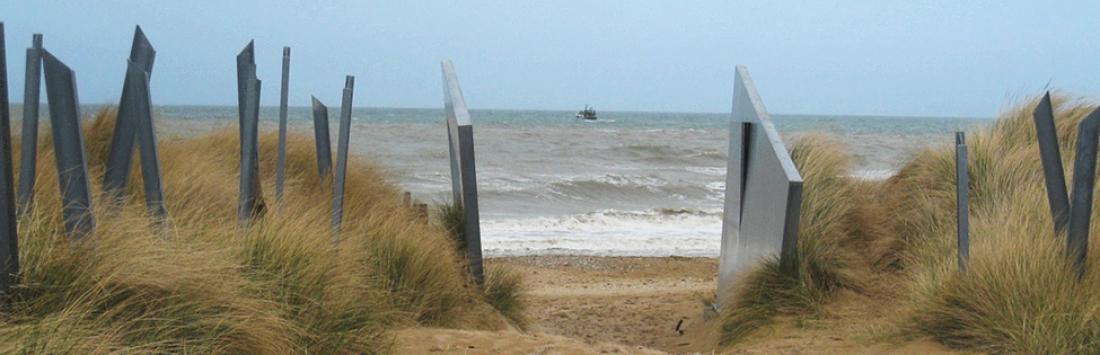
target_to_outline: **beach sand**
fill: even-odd
[[[715,322],[704,322],[704,300],[713,298],[717,272],[717,260],[713,258],[648,257],[530,256],[487,259],[487,263],[506,264],[524,274],[528,292],[528,324],[525,330],[479,331],[418,328],[398,331],[396,353],[521,354],[682,353],[787,354],[842,354],[865,353],[934,354],[952,352],[929,339],[905,339],[891,335],[891,320],[898,314],[891,301],[846,291],[828,304],[823,314],[798,317],[778,317],[772,325],[759,330],[741,343],[729,348],[714,349],[717,337]],[[675,329],[681,320],[682,335]]]

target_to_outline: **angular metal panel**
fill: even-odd
[[[331,179],[332,175],[331,170],[332,162],[330,138],[328,109],[324,104],[315,97],[311,97],[312,101],[312,108],[314,124],[315,142],[320,186],[325,186]]]
[[[459,151],[457,139],[457,131],[460,120],[466,124],[470,122],[468,111],[463,100],[461,101],[462,95],[452,63],[448,60],[442,62],[442,72],[444,79],[444,88],[445,106],[444,111],[446,116],[448,131],[448,138],[451,167],[452,187],[453,199],[459,206],[463,206],[463,197],[461,193],[461,170],[459,164],[460,158],[456,155]],[[459,102],[455,102],[454,97],[460,98]]]
[[[736,72],[731,124],[731,142],[726,190],[727,196],[719,271],[719,295],[724,297],[739,275],[767,258],[779,257],[781,271],[791,275],[797,274],[798,263],[797,250],[797,239],[802,187],[802,179],[772,122],[745,67],[738,66]]]
[[[67,234],[79,239],[95,230],[95,222],[92,213],[91,191],[82,128],[80,122],[79,104],[76,85],[75,73],[47,50],[43,50],[42,54],[51,125],[62,200],[64,222]]]
[[[22,216],[29,211],[32,204],[33,193],[36,177],[39,110],[40,100],[41,54],[43,39],[42,34],[33,34],[32,39],[32,47],[26,50],[25,80],[22,123],[21,132],[21,148],[18,215]]]
[[[1049,91],[1047,92],[1037,106],[1033,114],[1044,177],[1049,206],[1055,231],[1055,236],[1063,233],[1068,222],[1069,214],[1069,204],[1064,172],[1051,100]]]
[[[106,162],[103,186],[105,194],[112,200],[121,199],[129,178],[132,164],[134,147],[138,129],[141,120],[145,119],[143,112],[134,111],[143,105],[132,101],[141,99],[134,94],[135,88],[131,86],[130,74],[128,69],[124,82],[115,126]],[[151,74],[155,57],[155,51],[139,26],[135,30],[131,49],[129,62],[137,65],[137,69]],[[110,205],[117,205],[117,201],[110,201]]]
[[[10,125],[10,105],[8,93],[8,85],[6,55],[6,37],[4,23],[0,21],[0,293],[7,293],[11,285],[15,283],[20,266],[19,261],[17,226],[13,180]]]
[[[239,108],[241,168],[240,194],[239,198],[238,217],[241,224],[245,224],[254,217],[263,215],[265,208],[260,181],[258,147],[258,124],[261,83],[256,76],[256,67],[254,63],[254,44],[250,41],[237,57],[238,98]]]
[[[442,61],[442,70],[444,89],[445,113],[447,121],[452,173],[453,192],[455,204],[462,208],[465,222],[463,234],[470,271],[479,286],[484,282],[476,176],[473,129],[468,111],[453,65],[450,61]]]
[[[1070,198],[1070,208],[1067,235],[1067,253],[1074,263],[1079,276],[1083,276],[1085,269],[1085,264],[1087,255],[1096,172],[1097,150],[1100,137],[1100,108],[1091,113],[1079,123],[1074,169],[1072,194]]]
[[[340,125],[338,135],[338,142],[336,168],[334,180],[334,189],[332,213],[332,227],[334,231],[339,231],[342,223],[344,199],[345,181],[347,166],[350,133],[351,115],[354,84],[354,76],[348,75],[346,78],[342,101],[340,117]]]
[[[131,89],[131,99],[125,102],[130,106],[126,110],[134,113],[137,124],[137,139],[139,147],[142,178],[147,210],[161,222],[165,221],[167,217],[167,211],[164,200],[163,185],[160,172],[159,157],[156,144],[156,136],[153,121],[149,72],[144,70],[147,66],[130,61],[128,65],[127,84]]]
[[[965,142],[965,133],[961,132],[956,132],[956,160],[957,230],[957,252],[959,270],[964,272],[968,269],[969,253],[969,184],[967,146]]]
[[[281,201],[283,193],[285,180],[286,143],[287,127],[289,75],[290,55],[290,47],[284,47],[283,50],[280,103],[279,120],[278,143],[276,177],[276,202]]]

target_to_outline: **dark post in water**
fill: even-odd
[[[455,204],[462,209],[465,227],[463,235],[470,271],[478,284],[483,286],[484,278],[480,233],[473,133],[472,122],[452,63],[447,59],[441,63],[442,69],[445,112],[449,138],[453,192]]]
[[[157,219],[164,220],[167,212],[164,203],[163,187],[161,181],[155,135],[152,122],[152,111],[149,81],[156,53],[141,29],[137,26],[134,36],[113,136],[107,160],[104,182],[105,193],[113,207],[117,208],[129,179],[133,156],[134,145],[136,139],[140,153],[141,169],[147,208]]]
[[[43,50],[42,55],[53,140],[62,200],[64,222],[67,233],[77,239],[84,237],[94,231],[95,223],[92,213],[92,200],[82,128],[80,122],[80,115],[76,84],[75,73],[47,50]]]
[[[1049,90],[1039,102],[1033,114],[1044,177],[1048,200],[1056,236],[1064,233],[1068,221],[1070,208],[1067,193],[1064,171],[1061,158],[1060,149]]]
[[[968,268],[969,254],[969,209],[968,200],[969,185],[967,147],[964,132],[956,132],[956,165],[957,221],[957,237],[958,259],[959,271],[966,272]]]
[[[21,140],[18,213],[20,217],[30,211],[36,176],[38,128],[40,93],[41,65],[41,55],[43,40],[42,34],[33,34],[32,39],[32,48],[26,49],[25,81],[23,107],[23,114],[21,132]]]
[[[1100,140],[1100,109],[1096,109],[1080,122],[1078,129],[1078,136],[1075,159],[1070,212],[1067,234],[1067,253],[1074,263],[1079,277],[1084,275],[1087,254],[1093,195],[1095,182],[1098,138]]]
[[[354,82],[354,76],[348,75],[346,78],[341,107],[340,120],[340,125],[338,135],[337,160],[334,181],[332,216],[332,227],[334,231],[339,232],[342,223],[344,199],[345,181],[347,166],[350,132],[351,116]],[[336,239],[333,240],[335,245]]]
[[[278,145],[276,175],[276,203],[281,201],[284,189],[285,177],[286,144],[287,126],[288,104],[289,73],[290,57],[290,47],[283,47],[280,106],[279,117]]]
[[[328,111],[327,107],[315,97],[311,97],[317,159],[317,164],[319,176],[319,182],[322,187],[326,186],[331,180],[331,169],[332,163],[330,139],[328,115]]]
[[[0,21],[0,293],[7,293],[10,288],[16,281],[16,276],[19,272],[18,243],[12,165],[10,122],[10,106],[8,92],[8,85],[6,55],[6,37],[4,23]]]
[[[254,61],[254,45],[252,41],[237,55],[239,116],[241,149],[240,152],[240,172],[238,219],[242,225],[247,224],[252,218],[260,216],[264,213],[265,206],[263,201],[258,168],[258,117],[261,83],[256,76],[256,67]]]

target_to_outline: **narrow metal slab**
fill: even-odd
[[[131,171],[135,143],[142,120],[151,119],[151,113],[137,111],[145,104],[132,102],[143,99],[135,94],[134,83],[141,85],[141,80],[131,80],[129,66],[125,77],[114,131],[107,158],[103,183],[104,193],[110,200],[110,205],[115,208],[119,207],[119,203],[128,182]],[[129,63],[136,65],[136,69],[151,75],[156,52],[139,26],[135,30],[130,54]]]
[[[319,100],[315,97],[311,97],[312,101],[312,108],[314,124],[315,142],[320,186],[324,186],[330,182],[332,177],[331,172],[332,161],[330,140],[328,108]]]
[[[130,93],[131,99],[125,102],[129,106],[126,110],[134,113],[137,124],[137,140],[139,146],[142,178],[147,210],[161,222],[166,221],[167,215],[159,162],[159,155],[156,144],[156,136],[153,121],[149,72],[145,71],[146,66],[129,60],[127,75],[127,84],[131,89]]]
[[[348,75],[346,78],[341,107],[336,166],[334,181],[332,216],[332,227],[334,231],[339,231],[342,223],[345,186],[345,180],[347,169],[348,152],[349,146],[352,104],[354,85],[354,76]]]
[[[30,211],[32,205],[33,193],[36,177],[39,110],[40,101],[41,57],[43,38],[41,34],[32,34],[32,47],[26,50],[25,78],[21,140],[18,214],[21,216]]]
[[[957,199],[956,203],[957,211],[957,253],[959,270],[964,273],[968,269],[969,255],[969,181],[968,167],[967,146],[965,140],[965,133],[961,132],[956,132],[956,189]]]
[[[280,103],[279,120],[278,143],[276,177],[276,202],[281,201],[284,189],[285,177],[286,146],[288,103],[289,76],[290,56],[290,47],[284,47],[283,50]]]
[[[465,228],[463,234],[470,271],[477,283],[483,286],[484,278],[480,230],[473,128],[468,111],[453,65],[448,59],[441,63],[444,86],[444,95],[445,113],[447,121],[451,163],[454,202],[462,208]]]
[[[92,203],[86,155],[84,148],[84,139],[80,119],[79,104],[76,85],[75,73],[47,50],[43,50],[42,54],[51,125],[62,200],[64,224],[67,233],[78,240],[94,231],[95,223],[92,213]]]
[[[6,54],[6,36],[4,23],[0,21],[0,293],[7,294],[12,284],[17,282],[16,276],[19,271],[18,238],[13,181],[10,123],[10,105],[8,93],[8,84]]]
[[[1067,253],[1074,264],[1079,276],[1084,276],[1088,247],[1089,231],[1091,220],[1093,197],[1095,183],[1098,141],[1100,137],[1100,108],[1091,113],[1079,123],[1074,169],[1072,194],[1070,198],[1070,208],[1067,235]]]
[[[265,209],[259,172],[258,135],[259,102],[261,89],[261,82],[257,78],[254,57],[254,42],[250,41],[237,57],[237,69],[240,139],[241,144],[240,149],[241,158],[240,191],[238,211],[238,219],[243,226],[253,218],[263,215]]]
[[[726,201],[719,271],[719,296],[725,297],[740,275],[766,259],[778,257],[781,271],[790,275],[796,275],[798,271],[797,240],[802,188],[802,179],[772,122],[745,67],[738,65],[736,72],[731,122],[729,166],[727,170]]]
[[[1069,204],[1064,172],[1050,94],[1048,90],[1039,103],[1033,114],[1044,177],[1049,206],[1056,235],[1061,235],[1065,230],[1069,216]]]
[[[252,80],[248,81],[244,92],[246,97],[244,111],[243,123],[241,127],[242,149],[240,160],[240,178],[239,187],[240,191],[238,211],[238,220],[243,225],[247,225],[253,218],[258,217],[262,210],[259,206],[262,204],[256,182],[258,178],[257,160],[258,124],[259,94],[261,90],[261,81],[254,78],[255,66],[249,69],[253,71]]]

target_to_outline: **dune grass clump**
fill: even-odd
[[[50,136],[40,138],[35,202],[31,213],[20,219],[20,255],[23,266],[19,284],[6,295],[0,316],[0,353],[385,353],[393,341],[386,329],[417,324],[453,327],[461,321],[498,317],[488,311],[482,296],[471,290],[460,259],[444,230],[427,224],[402,202],[398,190],[388,183],[378,168],[363,160],[352,160],[347,178],[344,225],[337,235],[330,228],[331,190],[316,174],[312,145],[308,137],[291,135],[288,144],[285,196],[281,202],[274,201],[273,174],[262,174],[268,214],[242,227],[236,220],[239,145],[235,129],[226,129],[206,136],[160,141],[160,159],[169,216],[165,224],[155,223],[145,211],[139,168],[132,171],[126,199],[118,210],[107,208],[102,198],[95,198],[96,232],[80,240],[71,239],[61,229],[60,198]],[[84,131],[94,194],[98,196],[115,113],[104,109]],[[261,140],[261,172],[272,172],[275,165],[275,135],[266,133]]]
[[[1046,196],[1032,114],[1038,99],[1008,110],[987,130],[970,135],[969,144],[971,247],[969,272],[960,274],[955,261],[954,169],[953,144],[921,152],[885,185],[888,210],[891,214],[899,259],[911,276],[911,295],[906,306],[911,314],[907,325],[948,345],[961,348],[1000,353],[1100,353],[1100,259],[1096,243],[1091,243],[1085,277],[1079,280],[1067,259],[1064,236],[1055,237]],[[1077,124],[1097,106],[1084,100],[1054,96],[1055,118],[1067,179],[1072,176],[1072,164]],[[1093,222],[1091,235],[1098,235],[1100,224]],[[1093,221],[1098,218],[1094,208]]]
[[[865,206],[857,188],[863,184],[847,177],[850,161],[843,147],[834,141],[822,136],[806,136],[795,142],[791,150],[791,155],[804,180],[798,247],[798,277],[790,277],[780,272],[778,259],[767,260],[751,271],[744,273],[735,287],[732,298],[721,302],[723,306],[720,316],[721,340],[724,344],[735,343],[756,329],[769,323],[776,314],[799,314],[812,316],[820,312],[822,304],[841,288],[860,290],[867,279],[867,263],[859,253],[858,245],[865,245],[870,242],[858,231]]]
[[[485,259],[484,264],[485,270],[483,287],[481,289],[483,299],[514,325],[523,329],[527,324],[528,320],[524,313],[526,300],[522,274],[505,265],[492,263],[491,260]],[[462,207],[456,204],[446,203],[435,206],[437,224],[446,231],[454,243],[455,249],[459,254],[465,256],[465,219]]]

